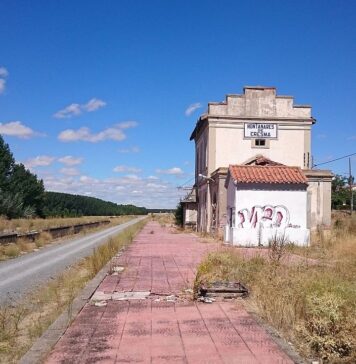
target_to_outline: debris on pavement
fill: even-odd
[[[130,292],[114,292],[112,295],[112,300],[119,300],[117,301],[124,300],[141,300],[145,299],[150,295],[150,291],[132,291]]]
[[[107,302],[105,301],[96,301],[94,305],[98,307],[103,307],[107,306]]]
[[[165,300],[168,302],[175,302],[177,299],[178,298],[174,295],[169,295],[165,297]]]
[[[112,268],[112,271],[115,272],[119,273],[120,272],[124,271],[125,268],[121,266],[116,266]]]
[[[91,296],[91,301],[106,301],[111,299],[112,295],[111,293],[107,293],[100,291],[96,291],[92,297]]]
[[[241,282],[216,281],[208,285],[202,285],[199,287],[198,296],[204,298],[209,298],[232,299],[242,297],[246,297],[248,294],[248,290]]]
[[[96,291],[90,300],[96,302],[112,300],[116,301],[129,300],[143,300],[147,298],[150,294],[150,291],[139,291],[119,292],[107,293],[100,291]]]
[[[215,302],[215,299],[207,297],[204,297],[200,296],[199,298],[198,296],[198,301],[205,303],[211,303]]]

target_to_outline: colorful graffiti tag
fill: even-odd
[[[240,220],[238,223],[238,228],[270,228],[275,227],[284,228],[289,226],[290,216],[289,211],[286,206],[281,205],[273,206],[271,205],[261,206],[255,205],[257,206],[253,206],[251,210],[245,208],[238,211],[238,216]]]

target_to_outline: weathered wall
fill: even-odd
[[[302,168],[306,167],[306,163],[305,158],[310,157],[310,144],[305,137],[306,132],[310,134],[310,130],[302,126],[279,126],[278,133],[278,139],[274,140],[272,139],[267,141],[268,147],[255,147],[252,140],[248,139],[244,139],[244,122],[235,122],[230,124],[212,123],[210,128],[215,131],[216,138],[215,143],[218,147],[215,153],[215,165],[209,165],[209,173],[222,166],[227,166],[231,164],[241,164],[255,155],[260,154],[270,159],[289,166],[297,166]]]
[[[185,203],[184,206],[184,225],[189,225],[196,224],[197,222],[197,207],[196,203]]]
[[[285,233],[287,238],[292,242],[297,244],[304,245],[309,242],[309,231],[307,228],[307,192],[302,190],[289,190],[283,189],[277,190],[275,187],[269,190],[267,185],[265,190],[240,190],[230,182],[227,193],[227,206],[235,209],[235,218],[232,224],[233,226],[227,229],[225,239],[235,245],[256,245],[260,244],[267,245],[269,241],[277,231],[280,234]]]
[[[331,182],[320,180],[322,181],[309,181],[308,192],[308,198],[310,199],[309,206],[310,215],[309,220],[309,226],[311,229],[315,229],[319,226],[328,228],[331,224]]]
[[[208,115],[223,115],[232,116],[261,117],[296,118],[309,118],[311,115],[311,107],[308,105],[294,105],[292,96],[276,96],[276,88],[261,87],[255,86],[257,87],[245,87],[243,95],[227,95],[225,102],[219,103],[209,103]]]

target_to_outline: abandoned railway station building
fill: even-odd
[[[331,217],[331,185],[332,175],[330,171],[313,169],[311,142],[312,128],[316,121],[311,114],[311,105],[295,105],[292,96],[278,96],[275,87],[246,86],[241,94],[227,95],[224,102],[213,102],[208,104],[207,112],[200,116],[190,137],[195,143],[195,184],[189,200],[183,201],[185,216],[189,216],[189,224],[196,223],[197,230],[216,234],[224,235],[225,241],[235,245],[250,245],[267,244],[272,235],[281,232],[291,241],[298,244],[308,244],[310,231],[320,226],[326,228],[330,227]]]

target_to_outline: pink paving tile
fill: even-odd
[[[288,364],[292,362],[268,335],[242,307],[232,303],[215,303],[211,305],[186,301],[175,302],[155,301],[157,296],[143,301],[108,301],[106,307],[97,307],[88,302],[57,344],[47,359],[47,363],[178,363],[206,364],[231,363],[245,364],[266,363]],[[124,271],[117,275],[108,275],[98,287],[98,291],[112,293],[116,291],[150,291],[161,295],[179,294],[185,289],[192,286],[195,278],[196,267],[207,253],[216,249],[219,245],[202,243],[192,234],[172,234],[170,229],[160,227],[158,223],[150,222],[120,256],[115,258],[113,264],[125,267]]]

